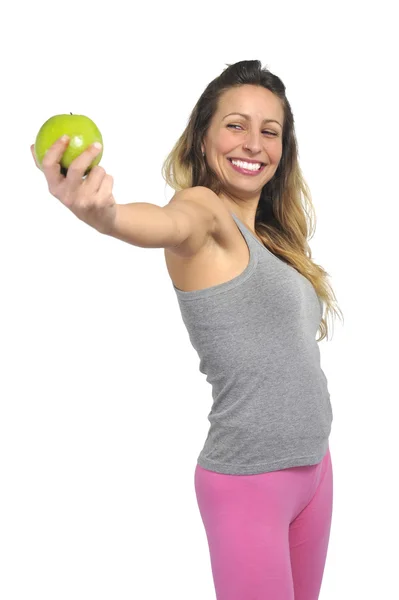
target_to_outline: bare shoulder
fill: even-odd
[[[200,223],[201,220],[198,216],[198,207],[190,209],[193,215],[195,212],[196,232],[189,241],[178,248],[165,248],[164,252],[168,272],[176,288],[184,292],[200,290],[226,282],[241,273],[248,263],[249,257],[248,248],[241,235],[227,207],[219,197],[211,190],[200,186],[183,190],[180,199],[193,199],[195,203],[206,209],[209,223],[209,214],[213,215],[213,227],[206,232]]]
[[[208,209],[217,217],[223,210],[226,210],[224,204],[219,198],[211,189],[204,186],[193,186],[195,187],[186,188],[176,192],[169,202],[171,204],[183,201],[191,200]]]
[[[190,238],[177,247],[169,247],[167,250],[185,257],[195,254],[200,251],[203,247],[213,243],[219,243],[226,235],[225,231],[226,225],[231,219],[229,212],[221,199],[210,189],[204,186],[195,186],[178,191],[174,195],[165,208],[168,211],[172,210],[173,212],[177,209],[179,213],[183,212],[185,216],[181,222],[183,227],[183,221],[191,230]],[[189,226],[186,217],[190,218],[190,224]]]
[[[215,226],[212,232],[212,241],[222,248],[234,247],[235,241],[237,239],[237,228],[233,219],[228,209],[221,199],[210,189],[203,186],[199,186],[192,188],[188,188],[191,190],[199,190],[193,193],[201,197],[201,201],[211,210],[215,218]],[[238,238],[241,238],[240,234]]]

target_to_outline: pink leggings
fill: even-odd
[[[252,475],[229,475],[207,470],[197,464],[195,472],[195,491],[208,542],[213,578],[217,600],[318,600],[327,554],[332,516],[333,496],[333,473],[329,448],[322,461],[317,464]]]

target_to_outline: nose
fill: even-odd
[[[256,153],[261,151],[262,147],[262,141],[261,134],[254,130],[250,130],[252,131],[249,131],[246,137],[244,144],[244,148],[249,150],[253,153]]]

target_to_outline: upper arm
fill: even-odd
[[[210,236],[214,236],[217,232],[219,221],[220,205],[220,201],[217,195],[211,190],[203,186],[197,186],[177,191],[168,204],[163,209],[169,214],[173,221],[175,226],[175,231],[173,243],[167,248],[178,255],[187,257],[194,256],[204,245],[208,240]]]

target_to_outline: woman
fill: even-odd
[[[326,378],[321,368],[318,344],[327,334],[327,324],[323,316],[323,301],[327,312],[336,312],[334,294],[327,281],[327,273],[311,260],[306,216],[313,212],[310,195],[299,166],[293,116],[282,81],[256,61],[243,61],[229,66],[204,90],[191,115],[188,125],[165,162],[163,172],[165,180],[177,192],[165,208],[146,203],[116,204],[112,194],[113,178],[97,165],[82,182],[84,173],[98,151],[91,147],[73,162],[64,178],[58,164],[67,145],[60,140],[51,147],[39,168],[44,171],[51,192],[81,219],[99,231],[140,247],[164,248],[166,263],[190,339],[200,358],[200,369],[212,386],[213,405],[209,416],[210,428],[195,469],[195,491],[208,542],[217,600],[316,600],[319,596],[327,552],[332,516],[333,474],[328,442],[333,418]],[[319,327],[322,335],[314,340]]]

